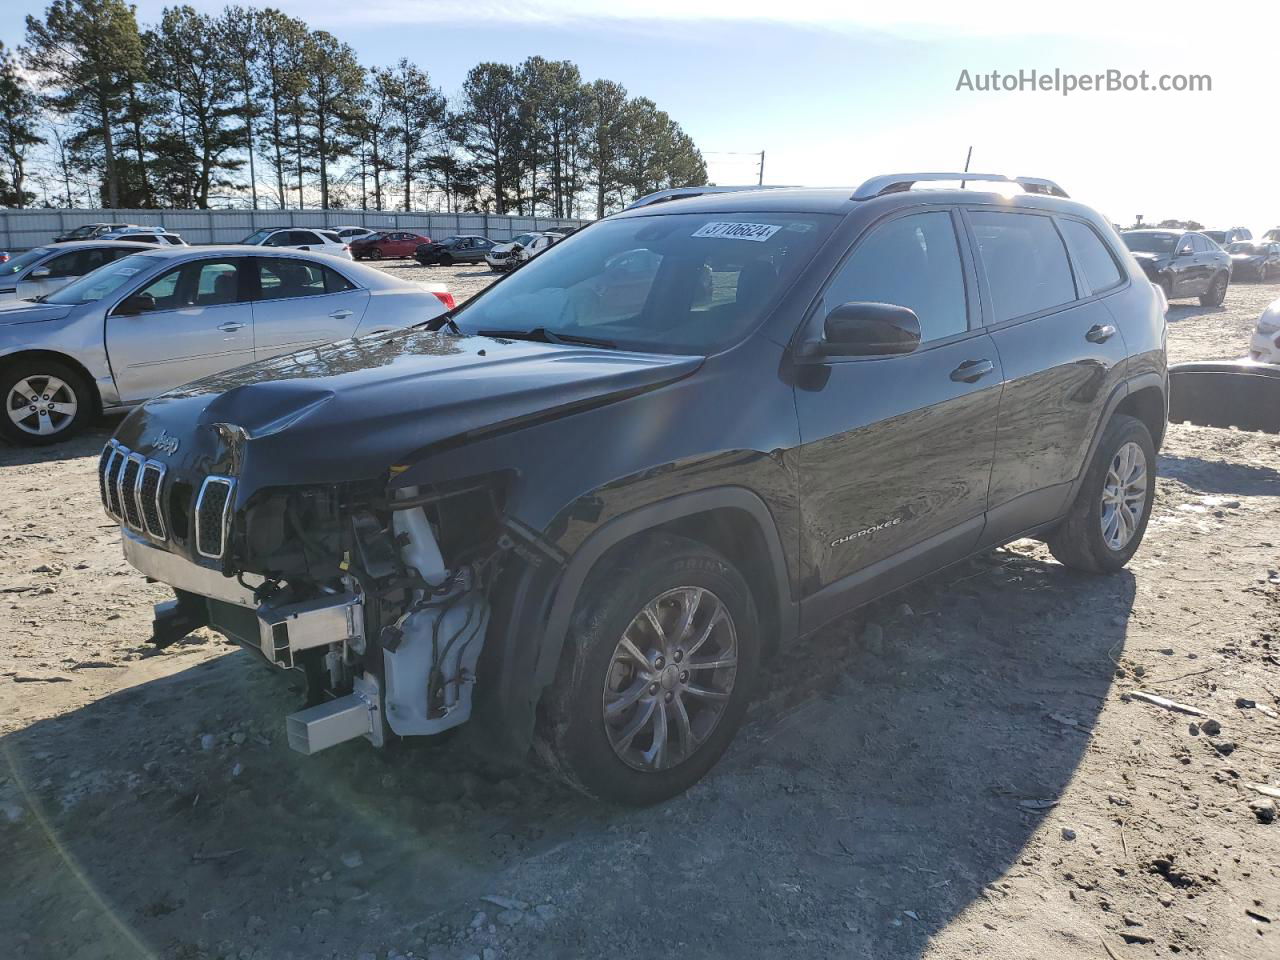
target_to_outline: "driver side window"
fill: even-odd
[[[951,213],[944,211],[932,211],[897,218],[879,226],[857,246],[830,283],[823,296],[823,316],[841,304],[853,301],[886,303],[909,308],[915,312],[920,322],[922,343],[947,337],[968,330],[967,308],[962,264]]]

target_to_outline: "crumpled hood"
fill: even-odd
[[[0,301],[0,326],[56,320],[64,317],[72,310],[72,306],[37,303],[24,300]]]
[[[147,402],[123,421],[115,437],[129,448],[196,472],[232,470],[243,479],[236,499],[243,500],[255,488],[284,484],[324,483],[375,478],[432,445],[512,428],[637,393],[690,374],[704,361],[699,357],[646,354],[410,330],[387,336],[348,340],[250,365],[201,380]],[[165,437],[179,441],[176,453],[157,448],[155,440]]]

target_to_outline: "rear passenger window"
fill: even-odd
[[[978,243],[981,264],[985,272],[990,290],[995,323],[1041,312],[1076,300],[1076,292],[1065,248],[1051,218],[1033,214],[975,211],[970,216]]]
[[[1099,293],[1119,284],[1123,275],[1103,242],[1092,228],[1080,221],[1061,219],[1059,223],[1084,281],[1091,293]]]
[[[920,322],[923,341],[936,340],[963,332],[968,328],[964,280],[956,236],[950,212],[937,211],[901,217],[875,228],[871,235],[861,242],[825,291],[823,315],[843,303],[855,301],[888,303],[913,309]]]

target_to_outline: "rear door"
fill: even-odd
[[[122,399],[127,402],[145,399],[184,383],[252,361],[253,357],[252,311],[247,296],[244,259],[220,257],[186,262],[135,288],[115,302],[106,319],[106,339],[109,362]],[[153,306],[134,316],[121,313],[122,301],[138,294],[149,297]]]
[[[981,327],[969,253],[958,241],[957,214],[947,208],[914,209],[875,225],[856,245],[828,284],[809,323],[817,330],[830,310],[848,301],[884,302],[912,308],[921,322],[922,344],[910,355],[840,359],[814,371],[820,374],[794,391],[801,429],[800,480],[803,536],[821,593],[805,608],[806,623],[817,624],[859,598],[858,592],[879,571],[903,570],[912,558],[928,567],[964,556],[976,543],[982,528],[994,448],[1002,378],[996,345]]]
[[[369,292],[358,287],[333,268],[299,257],[256,257],[252,259],[254,281],[257,288],[253,304],[256,358],[262,359],[305,347],[350,337],[360,322],[368,304]]]
[[[980,269],[985,318],[999,352],[1005,378],[991,487],[986,542],[1001,542],[1037,524],[1056,519],[1066,507],[1071,484],[1082,470],[1107,397],[1122,375],[1127,352],[1107,300],[1130,283],[1113,252],[1090,223],[1070,217],[982,208],[965,212]]]

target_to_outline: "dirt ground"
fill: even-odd
[[[1144,546],[1126,572],[1102,579],[1069,573],[1029,540],[950,569],[826,629],[773,661],[749,720],[721,764],[683,798],[640,812],[595,806],[532,773],[478,768],[455,741],[378,753],[359,741],[307,759],[288,750],[281,718],[298,704],[284,677],[205,631],[159,654],[148,646],[150,607],[168,592],[134,574],[121,559],[118,534],[99,508],[94,461],[112,423],[65,446],[38,452],[0,447],[0,957],[11,958],[448,959],[674,956],[894,960],[986,957],[1079,960],[1280,958],[1280,825],[1257,785],[1280,787],[1280,437],[1173,425],[1161,457],[1158,499]],[[1240,356],[1262,305],[1280,296],[1280,286],[1237,285],[1221,310],[1177,305],[1170,313],[1171,360]],[[391,271],[444,279],[461,295],[491,279],[484,269],[403,266]],[[1147,690],[1203,713],[1182,715],[1129,695]]]

